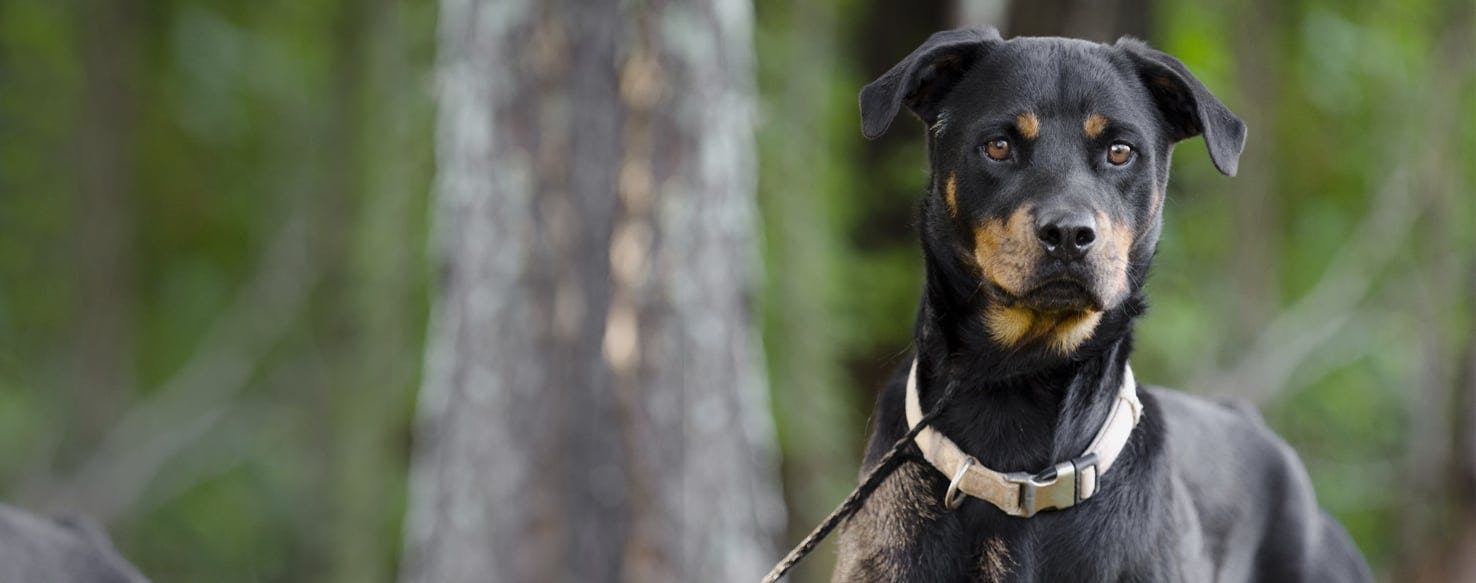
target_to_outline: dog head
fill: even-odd
[[[1233,176],[1247,134],[1244,125],[1176,59],[1131,38],[1109,45],[1059,38],[1001,38],[996,31],[965,29],[938,33],[862,91],[860,99],[864,135],[872,139],[884,133],[904,104],[926,124],[933,185],[923,207],[924,244],[949,257],[948,265],[992,342],[1012,351],[1036,348],[1059,355],[1070,354],[1091,338],[1104,318],[1136,296],[1157,245],[1171,152],[1176,142],[1202,134],[1216,168]]]

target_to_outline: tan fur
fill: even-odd
[[[990,282],[1013,295],[1021,295],[1028,290],[1030,275],[1043,253],[1034,233],[1034,221],[1031,215],[1032,206],[1027,203],[1014,212],[1006,223],[993,219],[975,230],[975,260],[983,275]]]
[[[950,215],[956,218],[958,213],[957,208],[957,196],[956,173],[950,173],[945,183],[945,201]]]
[[[994,340],[1004,346],[1013,346],[1031,337],[1036,325],[1036,313],[1029,309],[999,305],[990,305],[985,315],[986,326]]]
[[[984,316],[987,329],[995,341],[1006,347],[1037,341],[1044,342],[1052,350],[1062,354],[1070,353],[1091,337],[1102,316],[1102,312],[1094,310],[1058,313],[1047,313],[1016,306],[1006,306],[996,304],[989,307]]]
[[[1003,542],[998,538],[990,538],[985,540],[980,553],[978,567],[983,582],[990,583],[1003,581],[1012,570],[1015,564]]]
[[[904,574],[897,570],[899,566],[889,555],[901,552],[917,552],[909,547],[916,539],[920,530],[945,512],[940,501],[932,493],[926,475],[934,469],[921,463],[905,463],[884,481],[861,508],[843,526],[839,538],[837,563],[831,580],[835,582],[901,581]]]
[[[1020,296],[1029,291],[1031,274],[1044,255],[1036,239],[1030,205],[1026,204],[1014,212],[1007,222],[996,220],[987,221],[975,231],[975,261],[983,278],[1013,296]],[[1010,347],[1032,342],[1043,342],[1052,350],[1065,354],[1074,350],[1091,337],[1102,317],[1102,312],[1094,310],[1060,313],[1042,313],[1020,306],[995,303],[984,314],[986,328],[994,340],[1003,346]],[[1132,237],[1126,230],[1117,228],[1103,215],[1098,215],[1099,222],[1110,235],[1111,245],[1092,252],[1105,255],[1094,258],[1099,278],[1106,283],[1108,300],[1119,299],[1126,289],[1126,263]]]
[[[1038,137],[1040,129],[1040,123],[1038,117],[1032,113],[1023,113],[1018,115],[1015,121],[1016,128],[1022,137],[1028,140],[1033,140]]]
[[[1134,240],[1134,235],[1127,225],[1120,225],[1099,212],[1097,216],[1101,230],[1106,237],[1104,242],[1109,244],[1093,252],[1104,254],[1095,264],[1098,277],[1104,282],[1105,299],[1110,301],[1121,298],[1127,291],[1127,267],[1129,256]]]
[[[1098,113],[1094,113],[1087,116],[1083,123],[1083,129],[1086,136],[1091,139],[1095,139],[1101,136],[1109,124],[1107,118]]]
[[[1102,312],[1093,310],[1070,314],[1056,319],[1054,324],[1048,332],[1048,340],[1052,349],[1061,354],[1067,354],[1074,350],[1091,337],[1102,317]]]

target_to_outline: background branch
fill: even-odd
[[[248,385],[272,346],[290,329],[305,304],[316,278],[305,247],[306,221],[300,215],[289,218],[264,253],[256,274],[244,285],[232,305],[211,326],[192,358],[170,379],[124,413],[105,434],[100,446],[66,476],[42,476],[21,490],[23,499],[30,499],[42,507],[76,508],[106,523],[112,521],[132,507],[159,472],[180,455],[193,448],[209,448],[211,433],[225,417],[235,413],[237,395]]]

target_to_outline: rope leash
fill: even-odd
[[[931,423],[954,397],[959,384],[953,380],[948,386],[943,395],[931,411],[894,444],[873,469],[867,473],[861,484],[804,539],[795,547],[762,579],[762,583],[777,583],[783,576],[808,555],[844,520],[859,510],[866,500],[907,458],[903,454],[916,435]]]

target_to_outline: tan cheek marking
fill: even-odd
[[[1013,213],[1007,224],[997,220],[990,220],[975,230],[975,260],[984,276],[992,283],[1015,295],[1026,292],[1030,277],[1041,254],[1040,246],[1036,243],[1030,214],[1031,205],[1025,204]]]
[[[1164,191],[1160,188],[1154,187],[1151,192],[1151,209],[1149,215],[1149,223],[1161,213],[1164,202]]]
[[[945,184],[945,200],[950,216],[957,217],[957,214],[956,173],[950,173]]]
[[[1006,226],[998,220],[990,219],[976,229],[974,246],[975,260],[984,276],[997,285],[994,274],[997,269],[998,258],[1000,249],[1006,237]]]
[[[1108,119],[1099,114],[1094,113],[1087,116],[1083,124],[1083,128],[1085,133],[1088,138],[1093,139],[1099,138],[1108,126]]]
[[[1126,225],[1114,225],[1113,232],[1113,241],[1115,245],[1115,259],[1117,263],[1115,273],[1116,277],[1114,282],[1116,298],[1126,293],[1127,281],[1127,272],[1130,252],[1134,242],[1134,235]]]
[[[980,554],[979,568],[983,581],[992,583],[1004,580],[1014,566],[1014,562],[1002,541],[998,538],[990,538],[985,541]]]
[[[1094,272],[1103,284],[1104,300],[1111,303],[1121,299],[1127,292],[1127,271],[1130,251],[1134,242],[1134,235],[1128,227],[1114,222],[1103,213],[1098,212],[1097,219],[1107,243],[1093,252],[1092,263]]]
[[[1039,120],[1033,113],[1022,113],[1017,116],[1016,120],[1016,129],[1021,135],[1028,140],[1033,140],[1037,138],[1039,134],[1040,125]]]

